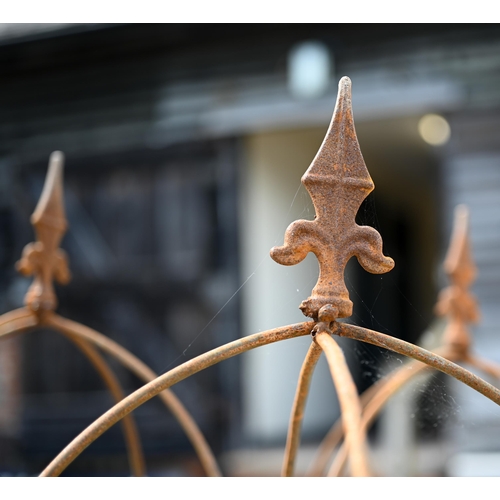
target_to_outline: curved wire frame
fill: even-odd
[[[367,430],[389,398],[410,381],[430,369],[426,364],[413,360],[376,382],[359,397],[362,407],[362,426]],[[317,477],[322,476],[336,448],[344,437],[342,423],[339,418],[331,428],[317,449],[315,457],[306,475]],[[338,452],[336,460],[332,465],[327,475],[338,475],[346,460],[346,447],[341,447]],[[441,355],[450,361],[456,361],[447,349],[435,351],[435,354]]]
[[[220,362],[255,348],[288,339],[308,335],[314,326],[314,322],[306,322],[279,328],[255,334],[239,339],[207,352],[188,361],[161,375],[143,386],[125,398],[97,419],[72,441],[42,472],[39,476],[57,476],[76,458],[80,455],[82,451],[107,430],[135,409],[151,399],[166,389],[203,370]]]
[[[422,374],[428,375],[431,370],[429,366],[417,361],[412,361],[401,367],[380,382],[384,382],[374,390],[372,396],[363,407],[362,428],[367,431],[384,406],[393,395],[411,381]],[[331,455],[343,436],[342,429],[339,422],[333,426],[319,447],[316,461],[312,463],[311,470],[308,475],[315,476],[321,475]],[[466,363],[500,380],[499,367],[479,359],[463,359],[455,350],[450,350],[448,346],[443,346],[442,348],[433,352],[439,353],[447,359],[455,362]],[[346,445],[341,445],[328,471],[327,476],[332,477],[340,476],[346,464],[347,458],[347,449]]]
[[[97,419],[80,434],[42,471],[41,476],[57,476],[93,442],[111,427],[135,409],[151,399],[167,388],[213,365],[252,349],[262,346],[311,333],[316,324],[315,322],[306,322],[275,329],[247,336],[214,349],[192,359],[161,375],[125,398]],[[407,342],[373,331],[352,325],[336,322],[331,334],[353,339],[379,346],[422,362],[457,379],[496,403],[500,406],[500,390],[476,375],[443,357]]]
[[[85,326],[59,316],[54,312],[57,302],[52,282],[53,278],[63,284],[69,282],[70,276],[66,255],[58,246],[67,228],[63,200],[62,174],[64,158],[61,152],[54,152],[50,158],[48,171],[41,197],[31,219],[37,235],[37,242],[26,245],[20,260],[16,265],[18,271],[25,275],[34,275],[34,279],[25,297],[25,307],[0,315],[0,340],[11,336],[42,327],[50,328],[68,338],[92,364],[109,390],[116,402],[122,400],[125,394],[115,374],[96,348],[98,347],[117,360],[144,382],[149,382],[157,376],[148,366],[127,350],[107,337]],[[164,404],[177,420],[191,442],[207,475],[220,477],[221,473],[212,451],[193,418],[173,392],[166,390],[160,396]],[[123,423],[125,439],[131,472],[135,476],[146,476],[146,467],[141,442],[135,421],[131,415],[125,418]]]
[[[119,382],[114,373],[108,364],[95,348],[87,341],[71,335],[66,335],[90,362],[94,367],[113,397],[116,402],[120,401],[125,395],[123,390]],[[0,340],[4,339],[8,337],[35,329],[39,324],[37,316],[27,309],[22,308],[10,312],[0,316]],[[133,418],[127,417],[123,422],[123,429],[131,471],[134,476],[144,476],[146,471],[144,456],[136,424]]]
[[[348,457],[353,475],[370,475],[366,442],[366,429],[381,407],[394,392],[416,374],[430,368],[448,374],[500,405],[500,390],[468,370],[453,362],[467,360],[485,368],[490,374],[497,373],[497,367],[467,354],[460,342],[448,340],[440,355],[399,339],[336,320],[351,315],[352,307],[343,279],[343,271],[346,263],[354,254],[367,271],[377,273],[387,272],[394,266],[393,260],[382,255],[382,241],[380,235],[372,228],[356,226],[354,219],[361,202],[374,187],[361,155],[354,128],[351,106],[350,81],[346,76],[339,82],[339,92],[333,118],[322,146],[302,180],[313,198],[316,214],[315,221],[296,221],[287,228],[284,246],[272,248],[271,257],[285,266],[299,263],[310,252],[315,253],[319,260],[320,275],[311,296],[301,304],[302,311],[314,321],[287,326],[248,336],[229,343],[198,356],[156,378],[122,400],[100,417],[71,442],[42,472],[40,476],[57,476],[88,446],[111,427],[144,403],[180,381],[229,358],[261,346],[310,334],[312,341],[301,370],[290,419],[282,475],[293,475],[294,460],[300,441],[300,428],[312,375],[321,353],[325,353],[342,410],[342,423],[335,431],[338,440],[345,434],[346,450],[339,458],[337,468],[342,469],[344,457]],[[359,397],[341,350],[333,336],[345,337],[374,345],[406,356],[415,360]],[[463,301],[467,294],[455,291],[448,303],[453,310],[457,310],[453,297],[459,296]],[[463,284],[470,278],[470,274],[461,278]]]

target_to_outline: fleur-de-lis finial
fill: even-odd
[[[479,309],[475,297],[467,290],[476,278],[477,270],[472,258],[468,233],[469,217],[468,208],[464,205],[458,205],[455,209],[454,226],[449,248],[443,266],[451,282],[450,286],[442,290],[439,295],[435,310],[437,314],[442,316],[447,315],[449,319],[444,335],[443,343],[465,355],[470,347],[471,340],[467,325],[469,323],[475,323],[479,321]]]
[[[37,313],[55,309],[57,305],[57,300],[52,283],[53,279],[62,284],[67,284],[71,279],[66,253],[58,247],[67,228],[63,198],[63,186],[62,179],[64,159],[63,153],[56,151],[50,155],[49,167],[42,193],[35,210],[31,217],[31,222],[35,230],[37,241],[25,246],[21,258],[16,265],[17,270],[25,276],[33,275],[34,279],[25,296],[25,305]]]
[[[351,80],[344,76],[339,83],[339,90],[333,117],[325,138],[315,158],[301,179],[312,199],[316,215],[314,221],[300,220],[294,222],[287,228],[283,246],[271,248],[271,257],[277,262],[284,265],[294,265],[302,261],[309,252],[313,252],[319,260],[319,277],[310,297],[302,302],[300,308],[305,315],[319,321],[330,322],[338,318],[349,317],[352,313],[352,305],[344,280],[344,269],[350,258],[355,255],[363,268],[369,272],[379,274],[390,271],[394,266],[394,260],[383,255],[381,236],[373,227],[356,225],[355,218],[362,202],[375,187],[363,159],[355,131],[351,103]]]

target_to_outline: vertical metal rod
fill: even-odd
[[[415,362],[404,371],[400,370],[383,385],[380,389],[368,403],[363,414],[362,425],[366,432],[378,413],[391,396],[401,388],[409,381],[425,370],[429,370],[431,368],[421,362]],[[328,477],[336,477],[340,475],[347,459],[347,448],[342,444],[327,474]]]
[[[323,472],[327,465],[329,460],[335,449],[342,439],[344,435],[341,418],[339,418],[332,426],[323,440],[320,444],[317,450],[316,455],[306,475],[310,477],[318,477],[322,476]],[[370,387],[360,395],[360,401],[362,408],[365,408],[367,404],[381,387],[388,380],[384,379],[379,381]]]
[[[323,350],[313,341],[310,346],[300,372],[298,383],[291,413],[287,437],[284,459],[282,470],[282,476],[288,477],[293,476],[294,465],[297,452],[300,442],[300,431],[304,413],[305,406],[314,369]]]
[[[431,370],[431,367],[423,363],[416,361],[412,361],[407,366],[399,368],[398,370],[389,376],[373,395],[373,396],[367,403],[363,412],[362,421],[362,425],[366,432],[382,408],[390,398],[408,382],[426,370]],[[332,477],[339,476],[346,462],[347,456],[345,445],[341,445],[336,457],[329,470],[327,476]],[[448,354],[447,349],[442,349],[443,355]],[[452,356],[450,352],[447,358],[451,360]]]
[[[410,379],[417,375],[423,369],[429,367],[424,363],[412,360],[379,380],[362,393],[360,397],[360,401],[363,409],[362,420],[367,429],[389,397],[401,387]],[[311,465],[307,474],[308,476],[317,477],[321,476],[330,458],[343,436],[343,432],[341,419],[338,419],[327,434],[318,448],[315,459]],[[436,354],[446,355],[447,359],[451,359],[451,351],[449,354],[448,349],[437,349]],[[380,394],[386,394],[385,399],[381,398]],[[372,403],[376,398],[379,403]]]
[[[365,432],[361,423],[361,406],[357,390],[346,362],[342,351],[340,347],[327,331],[319,331],[314,338],[325,354],[337,393],[341,409],[342,419],[350,461],[351,468],[353,476],[359,477],[371,475],[367,460],[366,437]]]
[[[96,420],[74,439],[69,445],[65,447],[41,473],[40,477],[58,476],[87,447],[107,430],[129,413],[167,388],[207,368],[232,357],[255,348],[288,339],[308,335],[314,326],[314,322],[306,322],[265,331],[239,339],[207,352],[190,360],[149,382],[121,401]]]

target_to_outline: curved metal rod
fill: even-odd
[[[115,402],[121,401],[125,396],[122,388],[116,376],[104,359],[94,347],[88,342],[65,332],[60,332],[65,336],[71,340],[82,352],[92,364],[103,380],[114,398]],[[137,477],[142,477],[146,475],[146,466],[140,438],[135,420],[131,414],[123,419],[123,427],[124,435],[127,447],[127,452],[131,470],[133,475]]]
[[[91,342],[116,359],[144,382],[148,383],[157,377],[156,373],[140,360],[123,347],[107,337],[88,327],[62,317],[54,313],[44,315],[43,325],[64,333],[68,333]],[[214,455],[203,434],[190,414],[174,393],[169,390],[165,390],[159,395],[165,406],[169,409],[181,426],[192,444],[207,475],[214,477],[220,477],[221,473]]]
[[[399,339],[377,332],[345,323],[334,322],[331,330],[333,334],[366,342],[404,355],[423,362],[434,368],[455,378],[487,397],[487,398],[500,405],[500,390],[469,371],[449,361],[442,357],[424,349]]]
[[[57,476],[88,446],[107,430],[129,413],[164,390],[194,374],[220,362],[257,347],[292,338],[308,335],[314,326],[315,322],[306,322],[275,329],[251,335],[234,341],[200,355],[180,365],[143,386],[121,401],[95,421],[81,433],[65,448],[59,454],[39,476]]]
[[[418,361],[413,360],[404,367],[399,369],[386,380],[386,383],[382,384],[373,396],[367,403],[363,413],[362,425],[366,431],[369,428],[380,411],[390,398],[408,382],[425,371],[430,371],[432,368],[426,364]],[[347,456],[345,444],[342,444],[327,474],[328,477],[335,477],[340,476],[346,462]],[[450,361],[455,360],[459,360],[460,356],[446,348],[441,348],[442,355],[447,354],[446,358]]]
[[[318,477],[322,476],[323,471],[326,467],[330,458],[336,447],[343,438],[344,434],[342,423],[342,419],[338,418],[318,447],[315,458],[312,463],[306,475],[310,477]],[[370,387],[360,395],[360,402],[363,409],[369,400],[370,400],[380,387],[376,385],[383,380],[381,380]]]
[[[45,326],[64,334],[69,334],[87,340],[96,345],[113,356],[143,381],[148,382],[154,379],[156,375],[150,368],[128,351],[115,342],[101,334],[91,329],[47,311],[41,319],[34,313],[26,308],[21,308],[0,316],[0,337],[5,337],[20,333],[30,328]],[[196,451],[204,469],[208,476],[221,476],[220,471],[212,452],[199,428],[182,404],[171,391],[166,391],[159,395],[165,405],[173,414],[183,428]]]
[[[405,371],[399,370],[394,376],[387,380],[385,384],[381,385],[371,399],[367,401],[363,413],[362,420],[362,424],[366,432],[382,407],[393,394],[411,379],[415,377],[423,371],[430,370],[429,366],[423,363],[414,360],[411,365],[407,366]],[[327,474],[330,477],[335,477],[340,475],[347,459],[347,448],[342,444]],[[342,436],[343,435],[339,435],[339,442]],[[338,442],[333,445],[338,445]]]
[[[356,386],[353,380],[342,351],[340,347],[330,334],[324,331],[320,331],[314,337],[315,341],[319,344],[326,356],[341,408],[342,419],[348,451],[350,456],[350,463],[353,476],[357,477],[370,476],[370,470],[368,464],[366,442],[366,434],[365,430],[361,424],[361,406]]]
[[[423,362],[412,360],[405,364],[376,382],[361,394],[360,401],[363,411],[362,420],[364,425],[368,428],[380,409],[390,396],[412,378],[416,376],[424,369],[429,367]],[[316,477],[321,476],[328,463],[330,458],[343,436],[342,422],[340,417],[331,428],[319,446],[315,457],[307,473],[307,476]],[[451,353],[446,349],[440,349],[435,351],[436,354],[444,355],[451,360]],[[373,403],[374,399],[378,402]],[[372,413],[373,411],[373,415],[367,416]]]
[[[404,385],[419,374],[425,369],[430,367],[418,361],[414,360],[375,383],[361,395],[361,402],[364,409],[363,414],[363,425],[368,429],[388,399]],[[320,476],[333,452],[343,436],[341,423],[339,419],[332,427],[320,445],[315,459],[308,472],[308,476]],[[500,378],[500,366],[469,354],[463,360],[461,354],[446,346],[435,350],[434,353],[444,357],[450,361],[463,361],[496,378]],[[338,476],[345,465],[346,459],[346,451],[343,445],[339,450],[335,459],[328,472],[328,476]]]
[[[300,433],[306,401],[309,391],[310,384],[315,367],[322,353],[322,349],[313,341],[310,346],[300,372],[299,379],[293,404],[289,425],[282,469],[282,476],[290,477],[293,476],[293,472],[295,460],[300,441]]]
[[[116,402],[120,401],[125,395],[117,378],[105,361],[93,347],[88,342],[66,332],[61,332],[73,342],[89,360],[103,380]],[[28,329],[39,326],[38,317],[30,310],[21,308],[10,312],[0,316],[0,341],[16,334],[24,333]],[[146,471],[144,458],[141,444],[134,418],[128,418],[123,420],[123,429],[131,471],[134,476],[144,476]]]
[[[38,324],[38,316],[30,310],[23,307],[0,315],[0,337],[6,338],[8,336],[18,334],[28,329],[36,327]]]

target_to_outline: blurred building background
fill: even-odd
[[[269,258],[270,247],[282,243],[285,229],[296,218],[312,218],[315,212],[299,180],[321,144],[335,104],[338,80],[346,74],[353,81],[353,109],[360,145],[376,188],[361,208],[358,221],[378,228],[384,240],[384,252],[396,260],[395,270],[384,276],[368,275],[353,261],[345,273],[354,306],[352,322],[417,343],[440,329],[432,314],[437,292],[447,282],[440,268],[450,236],[453,206],[463,202],[470,206],[472,247],[480,273],[473,290],[480,302],[483,318],[474,331],[475,350],[500,363],[499,315],[500,289],[500,28],[495,25],[278,25],[60,24],[40,25],[0,24],[0,312],[21,306],[30,280],[17,275],[13,267],[25,244],[34,239],[29,219],[40,194],[50,153],[56,149],[65,152],[65,201],[70,228],[61,245],[69,254],[73,281],[57,289],[60,313],[113,337],[159,373],[242,335],[304,320],[297,307],[315,284],[318,266],[311,254],[301,266],[282,268]],[[113,404],[97,375],[73,346],[53,332],[37,331],[2,342],[0,346],[0,474],[36,474],[78,433]],[[194,416],[229,476],[279,474],[290,411],[299,371],[310,340],[305,338],[263,348],[216,366],[175,386],[174,391]],[[498,435],[500,413],[494,404],[439,375],[412,386],[391,404],[369,436],[382,456],[381,475],[444,475],[473,474],[465,453],[489,452],[490,465],[500,450]],[[186,436],[158,401],[153,400],[135,411],[151,475],[196,475],[202,473]],[[326,363],[322,359],[314,378],[302,432],[307,451],[299,456],[299,470],[340,413]],[[122,435],[118,425],[93,444],[67,469],[67,475],[127,475],[128,471]],[[368,387],[399,359],[381,350],[351,342],[342,343],[360,391]],[[113,363],[128,392],[141,383]]]

